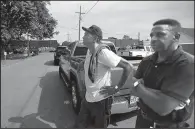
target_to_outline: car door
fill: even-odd
[[[63,66],[64,72],[69,80],[70,80],[70,75],[71,63],[70,65],[72,54],[73,54],[73,50],[75,45],[75,41],[74,43],[69,44],[67,48],[67,54],[63,56],[64,60],[63,58],[64,62],[64,65]]]

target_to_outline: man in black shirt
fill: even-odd
[[[154,23],[150,34],[151,38],[151,45],[155,53],[150,56],[143,59],[140,64],[135,74],[135,78],[138,80],[134,84],[134,86],[131,90],[132,94],[139,97],[138,107],[140,107],[140,111],[137,117],[136,124],[136,128],[140,128],[159,127],[163,128],[176,127],[184,127],[185,121],[189,119],[193,111],[194,99],[194,56],[182,50],[182,48],[179,44],[181,26],[179,22],[175,20],[171,19],[163,19]]]

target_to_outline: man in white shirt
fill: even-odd
[[[125,83],[129,75],[133,70],[133,67],[125,60],[110,50],[105,47],[101,49],[97,55],[96,54],[92,60],[92,58],[101,43],[102,36],[102,32],[100,28],[96,25],[92,25],[92,26],[88,28],[82,27],[82,28],[85,32],[85,33],[83,37],[83,42],[89,49],[88,53],[86,57],[84,65],[85,77],[85,83],[86,89],[85,100],[84,98],[81,105],[81,109],[78,118],[76,122],[75,127],[88,127],[87,122],[91,121],[91,118],[94,119],[95,127],[100,128],[106,128],[108,124],[107,121],[106,114],[111,107],[111,103],[109,98],[114,94],[119,91],[119,90]],[[120,80],[118,85],[116,86],[111,86],[111,68],[115,68],[113,67],[119,67],[123,68],[123,73]],[[104,88],[104,90],[101,91],[101,88]],[[107,86],[106,91],[105,89]]]

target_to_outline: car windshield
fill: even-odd
[[[86,56],[88,48],[86,47],[77,46],[74,53],[74,56]]]
[[[111,51],[113,51],[116,55],[116,51],[114,45],[107,45],[110,47]]]
[[[145,50],[150,51],[150,48],[148,47],[145,48],[147,49]]]
[[[87,54],[88,48],[83,46],[77,46],[74,53],[74,56],[86,56]],[[116,51],[114,45],[109,45],[111,44],[107,45],[110,47],[111,51],[113,51],[116,55]]]
[[[66,47],[58,47],[57,49],[58,53],[60,51],[65,51],[66,49]]]

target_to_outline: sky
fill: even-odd
[[[78,32],[79,24],[78,26],[79,20],[79,14],[75,12],[79,12],[81,5],[81,12],[86,14],[82,14],[81,26],[88,27],[92,25],[97,25],[102,29],[103,33],[103,38],[106,39],[109,37],[115,37],[121,39],[124,35],[128,35],[132,38],[138,38],[138,32],[140,32],[140,39],[144,40],[148,38],[153,23],[158,20],[166,18],[170,18],[178,20],[184,28],[194,28],[194,1],[97,1],[50,1],[51,5],[47,5],[49,12],[58,22],[58,24],[55,30],[61,32],[57,35],[53,35],[55,36],[51,39],[57,40],[60,44],[65,41],[70,40],[68,41],[73,41],[78,40],[79,30]],[[81,28],[81,40],[84,34],[84,32]]]

